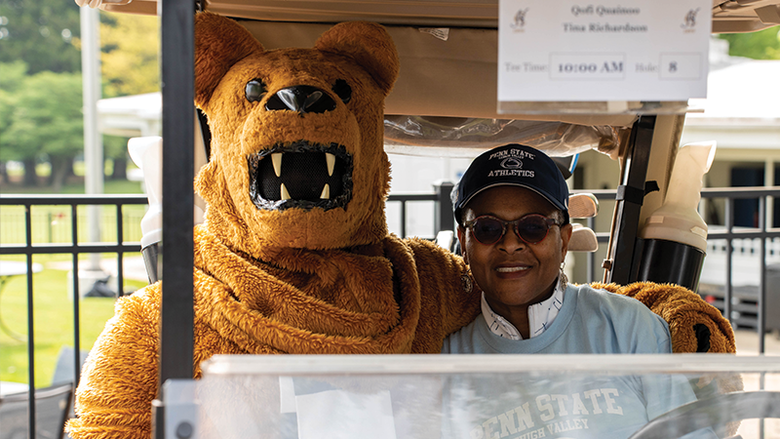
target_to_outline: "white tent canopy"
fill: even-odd
[[[147,136],[159,136],[161,132],[161,125],[162,103],[161,92],[104,99],[99,100],[97,104],[98,114],[98,128],[102,134],[130,137]]]
[[[711,72],[708,77],[708,96],[706,100],[690,100],[691,106],[704,108],[704,113],[691,113],[687,115],[681,144],[717,138],[718,142],[719,157],[723,150],[732,149],[744,150],[751,149],[774,150],[780,154],[780,88],[777,83],[780,76],[780,61],[754,61],[744,62]]]

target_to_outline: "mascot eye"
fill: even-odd
[[[338,79],[333,86],[332,89],[346,105],[350,101],[352,92],[351,88],[346,81],[342,79]]]
[[[256,102],[261,100],[264,96],[267,91],[265,85],[261,80],[257,79],[253,79],[247,83],[245,90],[245,94],[246,98],[249,102]]]

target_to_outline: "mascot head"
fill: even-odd
[[[389,164],[383,149],[383,104],[397,77],[399,66],[398,56],[390,36],[380,25],[362,22],[342,23],[325,32],[311,49],[284,49],[268,51],[244,28],[234,21],[212,13],[199,13],[196,17],[196,104],[207,116],[212,135],[212,150],[209,164],[197,175],[196,188],[207,203],[207,225],[228,245],[257,257],[266,250],[276,248],[332,249],[376,243],[387,234],[384,203],[389,187]]]

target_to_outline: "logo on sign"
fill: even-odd
[[[517,32],[523,32],[524,30],[526,15],[529,9],[530,8],[525,8],[527,9],[518,10],[516,14],[513,16],[513,21],[510,25],[510,29],[511,28]]]
[[[684,23],[680,26],[687,32],[691,32],[695,31],[695,29],[697,22],[697,15],[700,8],[695,8],[697,9],[692,9],[688,11],[684,18]]]

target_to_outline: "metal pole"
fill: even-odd
[[[81,365],[80,348],[80,312],[79,277],[75,274],[79,272],[79,255],[75,251],[72,255],[72,271],[74,274],[72,281],[73,295],[72,299],[73,307],[74,341],[74,388],[77,388],[80,378]],[[71,207],[71,229],[72,245],[78,246],[78,226],[77,205],[73,204]]]
[[[27,287],[27,327],[28,335],[27,342],[28,366],[28,437],[35,437],[36,427],[35,383],[35,347],[34,334],[35,334],[34,323],[33,276],[32,278],[33,256],[29,251],[26,255],[27,271],[26,275]],[[25,204],[26,245],[28,249],[32,247],[32,227],[31,204]]]
[[[159,3],[161,8],[163,122],[163,269],[163,287],[160,334],[160,390],[165,381],[172,378],[192,379],[193,375],[193,210],[194,194],[193,190],[194,126],[193,110],[194,92],[194,19],[195,3],[191,0],[167,0]]]
[[[82,6],[80,13],[83,98],[84,130],[85,188],[87,194],[103,194],[104,167],[102,143],[102,138],[98,131],[97,122],[97,102],[101,96],[99,23],[99,10]],[[88,219],[89,241],[95,243],[100,241],[100,212],[101,206],[88,206]],[[100,271],[100,254],[91,254],[87,269],[93,271]]]
[[[766,236],[760,239],[760,263],[759,267],[760,273],[759,277],[758,300],[758,328],[759,354],[765,354],[766,314],[766,294],[767,290],[766,261]],[[759,200],[758,224],[760,232],[766,232],[766,197],[761,197]]]
[[[401,238],[406,238],[406,200],[403,200],[400,202],[401,206],[400,205],[401,209],[400,218],[401,216],[400,232]]]
[[[733,280],[733,238],[729,237],[726,241],[727,242],[726,249],[727,254],[726,263],[726,288],[724,298],[724,315],[731,323],[732,317]],[[733,198],[725,198],[725,222],[727,234],[731,235],[733,231],[734,215]],[[734,326],[732,322],[732,327]]]
[[[633,125],[629,147],[629,155],[624,165],[626,169],[616,196],[617,203],[615,208],[617,215],[612,237],[611,253],[607,255],[608,261],[605,281],[626,285],[635,281],[640,262],[636,247],[640,214],[644,196],[644,186],[656,120],[656,116],[642,116]]]
[[[162,170],[163,228],[162,245],[163,267],[160,276],[163,280],[160,327],[158,399],[153,402],[152,413],[154,439],[164,439],[165,434],[163,396],[163,385],[167,380],[177,378],[192,379],[194,342],[193,337],[193,212],[194,194],[193,190],[194,130],[193,106],[194,98],[194,22],[195,0],[167,0],[158,3],[158,13],[161,18],[162,119],[163,145]]]
[[[455,223],[453,213],[453,205],[450,196],[450,194],[455,184],[445,181],[444,182],[440,182],[434,186],[438,200],[436,204],[434,232],[434,235],[443,230],[451,230],[455,233]]]

